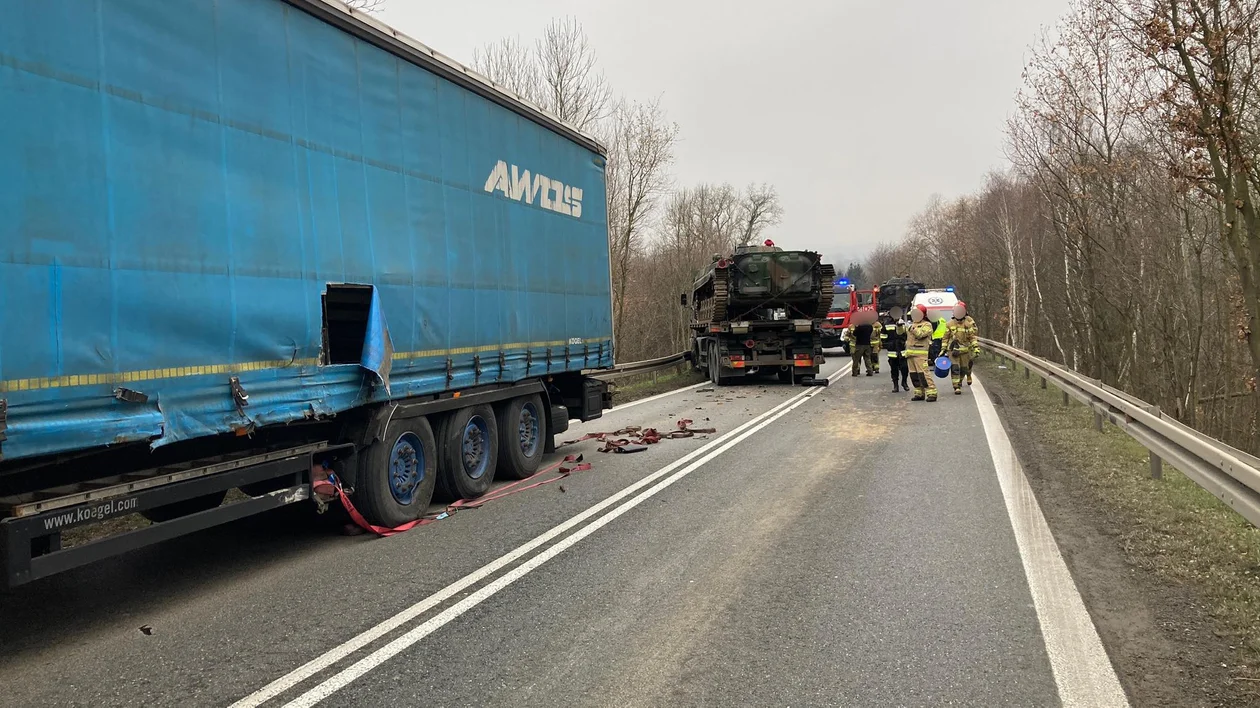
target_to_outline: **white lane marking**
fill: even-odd
[[[232,704],[231,708],[255,708],[284,693],[306,680],[486,578],[605,509],[717,446],[797,399],[823,389],[811,389],[797,394],[771,409],[685,455],[654,473],[634,483],[504,555],[340,645],[336,646],[307,663]],[[829,380],[833,381],[845,375],[846,369],[832,375]]]
[[[565,538],[481,588],[472,594],[312,688],[287,704],[284,708],[308,708],[317,704],[505,588],[641,503],[699,468],[788,413],[821,392],[823,388],[813,388],[799,394],[750,422],[755,424],[704,456]],[[736,432],[732,432],[715,442],[721,443]],[[833,375],[837,379],[843,376],[843,371]],[[652,479],[660,477],[658,472]]]
[[[978,378],[972,387],[1035,606],[1060,699],[1065,707],[1084,706],[1092,708],[1127,707],[1129,703],[1080,595],[1063,559],[993,404]]]
[[[658,400],[675,395],[694,390],[710,383],[706,381],[697,384],[651,396],[643,399],[639,399],[615,406],[609,410],[612,414],[628,408]]]

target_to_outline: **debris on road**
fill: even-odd
[[[630,426],[611,432],[590,433],[578,439],[564,442],[558,447],[562,447],[588,440],[596,440],[605,444],[598,451],[604,453],[631,453],[644,451],[647,445],[655,444],[665,439],[676,439],[693,437],[698,434],[710,434],[716,432],[716,428],[691,428],[693,421],[689,419],[679,419],[676,423],[678,430],[662,433],[653,428],[644,428],[640,426]]]

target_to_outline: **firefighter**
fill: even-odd
[[[870,357],[870,365],[873,372],[876,375],[880,373],[880,355],[882,348],[882,324],[876,309],[872,305],[869,317],[870,317],[873,330],[872,339],[872,345]]]
[[[955,395],[961,395],[964,375],[968,386],[972,384],[972,370],[973,357],[979,354],[978,331],[974,319],[967,314],[966,303],[960,300],[953,308],[953,317],[948,323],[942,342],[942,349],[950,355],[952,382]]]
[[[867,311],[860,308],[853,316],[853,321],[846,331],[845,337],[852,359],[852,368],[851,373],[854,377],[859,375],[862,367],[862,362],[866,362],[866,376],[873,376],[871,360],[872,343],[875,331]]]
[[[882,347],[887,351],[888,363],[891,374],[893,386],[892,392],[896,393],[903,389],[909,391],[908,372],[905,354],[907,323],[900,307],[895,306],[890,309],[887,320],[883,323],[880,338]]]
[[[915,394],[911,400],[933,402],[937,401],[937,392],[933,377],[933,370],[928,354],[933,341],[934,327],[927,317],[926,307],[921,304],[916,306],[910,311],[912,324],[908,327],[905,353],[910,378],[915,387]]]

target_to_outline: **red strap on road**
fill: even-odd
[[[450,516],[460,509],[476,509],[490,502],[561,480],[576,472],[591,470],[592,464],[582,462],[582,455],[569,455],[559,462],[540,470],[529,477],[500,488],[492,493],[473,500],[460,499],[447,506],[442,512],[433,513],[393,528],[374,525],[367,521],[355,507],[338,479],[334,476],[330,476],[329,483],[334,489],[343,506],[355,524],[363,529],[383,537],[399,534],[416,527],[434,523]],[[557,476],[542,479],[538,478],[555,471]]]
[[[693,422],[689,419],[681,419],[676,422],[678,430],[662,433],[653,428],[644,428],[637,426],[631,426],[614,431],[590,433],[578,439],[564,442],[561,447],[588,440],[596,440],[605,444],[598,451],[604,453],[624,453],[641,451],[648,445],[656,444],[665,439],[673,439],[688,438],[698,434],[710,434],[716,432],[716,428],[695,429],[690,427]]]

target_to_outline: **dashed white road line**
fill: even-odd
[[[974,384],[975,398],[1027,578],[1060,699],[1064,706],[1096,708],[1127,707],[1129,702],[1049,528],[998,415],[981,382],[977,379]]]
[[[588,509],[404,610],[234,703],[231,708],[256,708],[288,691],[483,580],[620,501],[682,467],[679,471],[465,598],[441,613],[312,688],[287,705],[292,706],[310,706],[317,703],[530,572],[648,498],[671,485],[821,392],[825,388],[809,388],[596,504]],[[827,378],[834,382],[847,374],[847,367]]]

